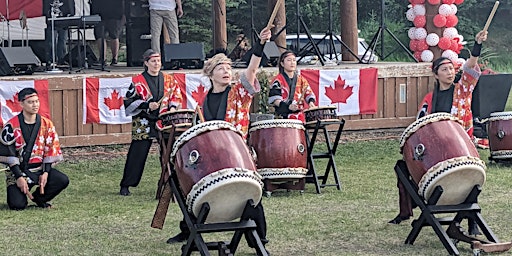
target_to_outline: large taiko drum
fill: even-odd
[[[304,178],[307,172],[307,151],[304,125],[300,120],[284,119],[275,119],[271,120],[260,121],[252,123],[249,132],[248,146],[255,152],[256,158],[256,166],[258,171],[264,179],[300,178]]]
[[[325,121],[338,120],[336,114],[336,106],[317,106],[319,107],[314,107],[304,110],[305,119],[306,121],[306,125],[312,125],[316,123],[318,121]]]
[[[186,199],[187,209],[197,217],[203,203],[209,202],[210,210],[206,222],[213,222],[231,221],[240,217],[248,200],[252,199],[256,204],[261,200],[263,183],[262,185],[261,177],[256,171],[254,160],[240,132],[236,131],[235,127],[229,123],[222,121],[208,121],[192,127],[180,135],[175,142],[171,155],[182,192]]]
[[[174,126],[176,132],[182,132],[186,130],[192,126],[195,115],[195,111],[191,109],[179,109],[181,110],[169,111],[159,114],[159,121],[156,127],[160,130],[165,132],[170,130]]]
[[[484,162],[480,159],[477,149],[457,118],[447,113],[437,113],[422,117],[407,127],[401,136],[400,149],[412,177],[419,187],[418,194],[428,201],[437,185],[443,188],[442,197],[438,200],[437,205],[449,205],[463,203],[475,185],[483,185],[486,177],[485,171],[486,167]]]
[[[492,159],[512,159],[512,112],[496,112],[490,114],[490,118],[488,120],[488,133],[490,153]]]

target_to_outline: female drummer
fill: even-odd
[[[481,52],[482,44],[487,38],[487,31],[479,31],[475,37],[475,43],[471,52],[470,58],[466,61],[462,67],[462,74],[459,79],[456,79],[456,69],[454,64],[450,59],[442,57],[435,60],[432,65],[432,70],[436,79],[434,91],[427,94],[424,98],[422,102],[418,117],[419,118],[432,113],[445,112],[450,113],[461,120],[464,128],[470,137],[473,138],[473,124],[471,108],[472,95],[481,73],[478,63],[478,58]],[[399,224],[401,221],[409,219],[413,215],[411,198],[407,193],[402,183],[398,180],[400,214],[388,223],[395,224]],[[474,221],[469,221],[469,234],[475,235],[480,233],[476,224]]]
[[[263,29],[260,33],[260,43],[254,46],[254,50],[247,68],[242,74],[239,81],[232,81],[233,75],[232,73],[231,60],[225,55],[221,53],[214,56],[205,63],[202,73],[210,79],[212,86],[202,103],[201,102],[205,121],[218,120],[223,120],[232,124],[245,136],[247,135],[249,123],[249,112],[253,96],[261,90],[256,75],[261,59],[265,42],[271,38],[271,26]],[[246,211],[242,219],[249,218],[254,220],[257,225],[257,232],[263,244],[269,243],[266,237],[266,221],[262,204],[260,202],[250,211]],[[188,237],[189,231],[184,221],[180,221],[180,226],[181,232],[175,236],[167,240],[167,243],[175,243],[185,241]],[[251,247],[255,246],[254,241],[248,241]]]
[[[120,195],[125,196],[130,195],[129,187],[136,187],[140,182],[149,150],[153,140],[157,134],[155,124],[158,119],[159,110],[161,107],[161,99],[166,96],[165,107],[176,109],[181,106],[182,98],[181,91],[179,86],[173,75],[162,73],[160,70],[162,66],[160,54],[150,49],[143,54],[145,72],[134,77],[124,100],[126,115],[133,116],[132,121],[132,139],[127,156],[122,179],[120,183]]]
[[[310,108],[315,106],[316,99],[315,95],[306,79],[297,73],[297,62],[295,54],[291,51],[287,50],[280,55],[279,62],[279,74],[273,79],[269,93],[268,103],[274,106],[277,114],[284,118],[297,119],[304,122],[305,120],[303,110],[306,103]]]

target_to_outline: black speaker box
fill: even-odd
[[[127,67],[143,66],[143,62],[142,55],[146,50],[151,48],[150,31],[149,19],[147,22],[135,23],[128,23],[126,29],[126,36],[127,58]]]
[[[35,67],[41,65],[41,63],[30,47],[2,47],[0,50],[0,76],[12,75],[23,74],[32,74]]]
[[[132,21],[133,19],[142,18],[148,18],[149,20],[149,4],[147,0],[130,0],[125,2],[125,15],[128,21]]]
[[[170,69],[189,68],[193,69],[202,68],[204,63],[205,58],[204,47],[203,43],[197,42],[188,42],[190,43],[170,44],[165,44],[163,49],[164,59],[164,69]]]
[[[85,64],[85,60],[84,56],[88,57],[87,58],[87,63],[90,67],[91,66],[96,62],[98,62],[98,59],[94,53],[91,47],[87,44],[85,48],[83,45],[77,45],[72,49],[70,53],[66,54],[63,59],[69,62],[70,58],[70,54],[71,54],[71,65],[75,67],[81,67]]]

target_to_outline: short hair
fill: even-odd
[[[226,55],[222,53],[218,53],[208,60],[204,65],[202,72],[205,76],[210,77],[212,75],[214,68],[220,64],[227,64],[231,65],[232,63],[231,59],[226,56]]]
[[[21,90],[18,94],[18,101],[21,102],[22,102],[28,98],[30,98],[27,96],[34,96],[31,94],[38,94],[38,92],[33,88],[28,87]]]

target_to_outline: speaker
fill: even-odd
[[[32,74],[35,67],[41,65],[41,62],[34,53],[30,47],[2,47],[0,50],[0,76],[12,75],[23,74]]]
[[[98,59],[94,53],[91,47],[87,44],[85,48],[83,45],[77,45],[72,49],[70,53],[66,54],[64,57],[64,60],[69,61],[71,53],[71,65],[75,67],[78,67],[84,64],[85,62],[84,56],[88,57],[87,58],[87,62],[89,66],[92,66],[93,64],[98,62]],[[80,50],[80,55],[79,53]]]
[[[278,63],[277,63],[281,53],[280,53],[279,49],[274,41],[271,41],[266,43],[264,47],[263,52],[262,58],[260,62],[260,67],[268,67],[277,66]],[[253,48],[251,48],[242,58],[242,60],[249,64],[253,52]]]
[[[204,47],[203,43],[197,42],[188,42],[190,43],[170,44],[165,44],[163,48],[164,62],[164,69],[176,69],[185,68],[195,69],[203,67],[205,58]]]
[[[149,19],[147,23],[128,23],[126,29],[126,37],[127,59],[127,67],[143,66],[143,62],[142,55],[146,50],[151,48],[151,44],[150,35],[151,35],[150,30]]]
[[[141,18],[145,18],[149,19],[149,4],[147,0],[146,1],[140,0],[131,0],[126,2],[125,3],[125,16],[128,21],[132,21],[134,19]]]

